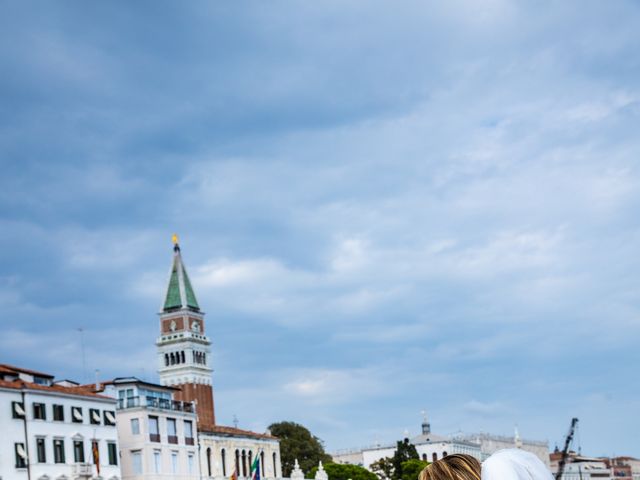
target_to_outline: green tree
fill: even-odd
[[[384,457],[375,462],[373,462],[370,466],[371,471],[377,475],[380,480],[391,480],[394,476],[394,472],[393,459],[390,457]]]
[[[269,429],[272,434],[280,439],[280,451],[283,477],[290,477],[292,471],[294,466],[295,458],[299,461],[300,467],[304,472],[308,472],[321,461],[324,463],[328,463],[332,461],[331,456],[325,453],[322,441],[311,433],[307,428],[294,422],[286,421],[270,424]]]
[[[394,470],[392,480],[401,480],[403,471],[402,466],[404,462],[414,459],[419,460],[419,456],[414,445],[410,443],[408,437],[402,440],[397,442],[396,450],[392,459]]]
[[[411,459],[402,463],[402,469],[401,480],[417,480],[419,474],[429,463],[425,461],[417,459]]]
[[[357,465],[329,463],[322,466],[327,473],[329,480],[378,480],[378,477],[373,473],[364,468]],[[305,478],[313,479],[318,469],[318,465],[308,471]]]

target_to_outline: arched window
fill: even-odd
[[[168,366],[169,364],[169,355],[167,354],[164,355],[165,362],[165,366]]]
[[[175,364],[175,357],[173,351],[170,355],[170,364],[173,365]]]
[[[207,466],[208,476],[211,477],[211,448],[207,448],[206,453]]]
[[[443,458],[447,456],[447,451],[443,451]]]
[[[246,477],[247,476],[246,459],[246,451],[244,450],[243,449],[241,454],[242,468],[242,476]]]
[[[184,351],[181,351],[181,363],[185,363],[185,355]]]
[[[277,470],[277,459],[276,454],[274,451],[272,455],[273,463],[273,467],[274,477],[278,477]]]
[[[422,459],[423,461],[427,461],[427,454],[425,453],[422,454]]]
[[[253,455],[251,450],[249,450],[248,455],[248,461],[249,475],[252,475],[251,469],[253,465]]]
[[[221,455],[222,471],[224,477],[226,477],[226,459],[225,451],[224,447],[221,451]]]
[[[261,476],[266,477],[265,467],[264,458],[264,451],[261,451],[260,454],[261,470],[260,472]]]
[[[206,364],[206,353],[203,353],[202,356],[202,363],[205,364]]]
[[[194,351],[192,351],[192,362],[195,363],[196,363],[196,352]]]
[[[434,461],[434,462],[438,460],[438,456],[437,453],[434,452],[432,455],[432,461]]]
[[[240,471],[240,464],[239,459],[240,461],[240,455],[239,450],[236,449],[235,452],[235,469],[236,475],[238,475],[239,477]]]

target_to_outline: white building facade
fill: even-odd
[[[86,480],[91,479],[120,480],[121,476],[119,462],[116,423],[116,400],[80,388],[53,384],[53,376],[6,365],[0,365],[0,479],[5,480]]]
[[[117,399],[116,413],[117,427],[121,456],[121,468],[123,480],[157,480],[169,478],[173,480],[196,480],[200,478],[197,438],[197,418],[194,403],[178,401],[173,398],[176,389],[139,380],[135,378],[119,378],[99,385],[104,394]]]

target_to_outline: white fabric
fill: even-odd
[[[114,416],[111,412],[107,411],[106,414],[107,418],[109,422],[115,424],[116,422],[116,420]]]
[[[84,420],[83,419],[82,415],[79,410],[73,409],[73,416],[76,420],[80,421]]]
[[[18,403],[16,403],[14,404],[16,413],[20,416],[25,416],[25,412],[21,405]]]
[[[27,457],[26,452],[22,445],[18,444],[17,447],[17,452],[20,457],[26,460]]]
[[[554,480],[550,471],[540,459],[532,453],[517,449],[507,449],[496,452],[483,462],[481,472],[481,476],[482,480]]]
[[[98,422],[100,422],[100,414],[99,416],[98,412],[92,412],[92,415],[93,421]]]

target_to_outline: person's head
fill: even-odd
[[[418,480],[481,480],[481,464],[477,459],[469,455],[461,454],[453,454],[445,457],[432,463],[423,469],[419,475]]]

